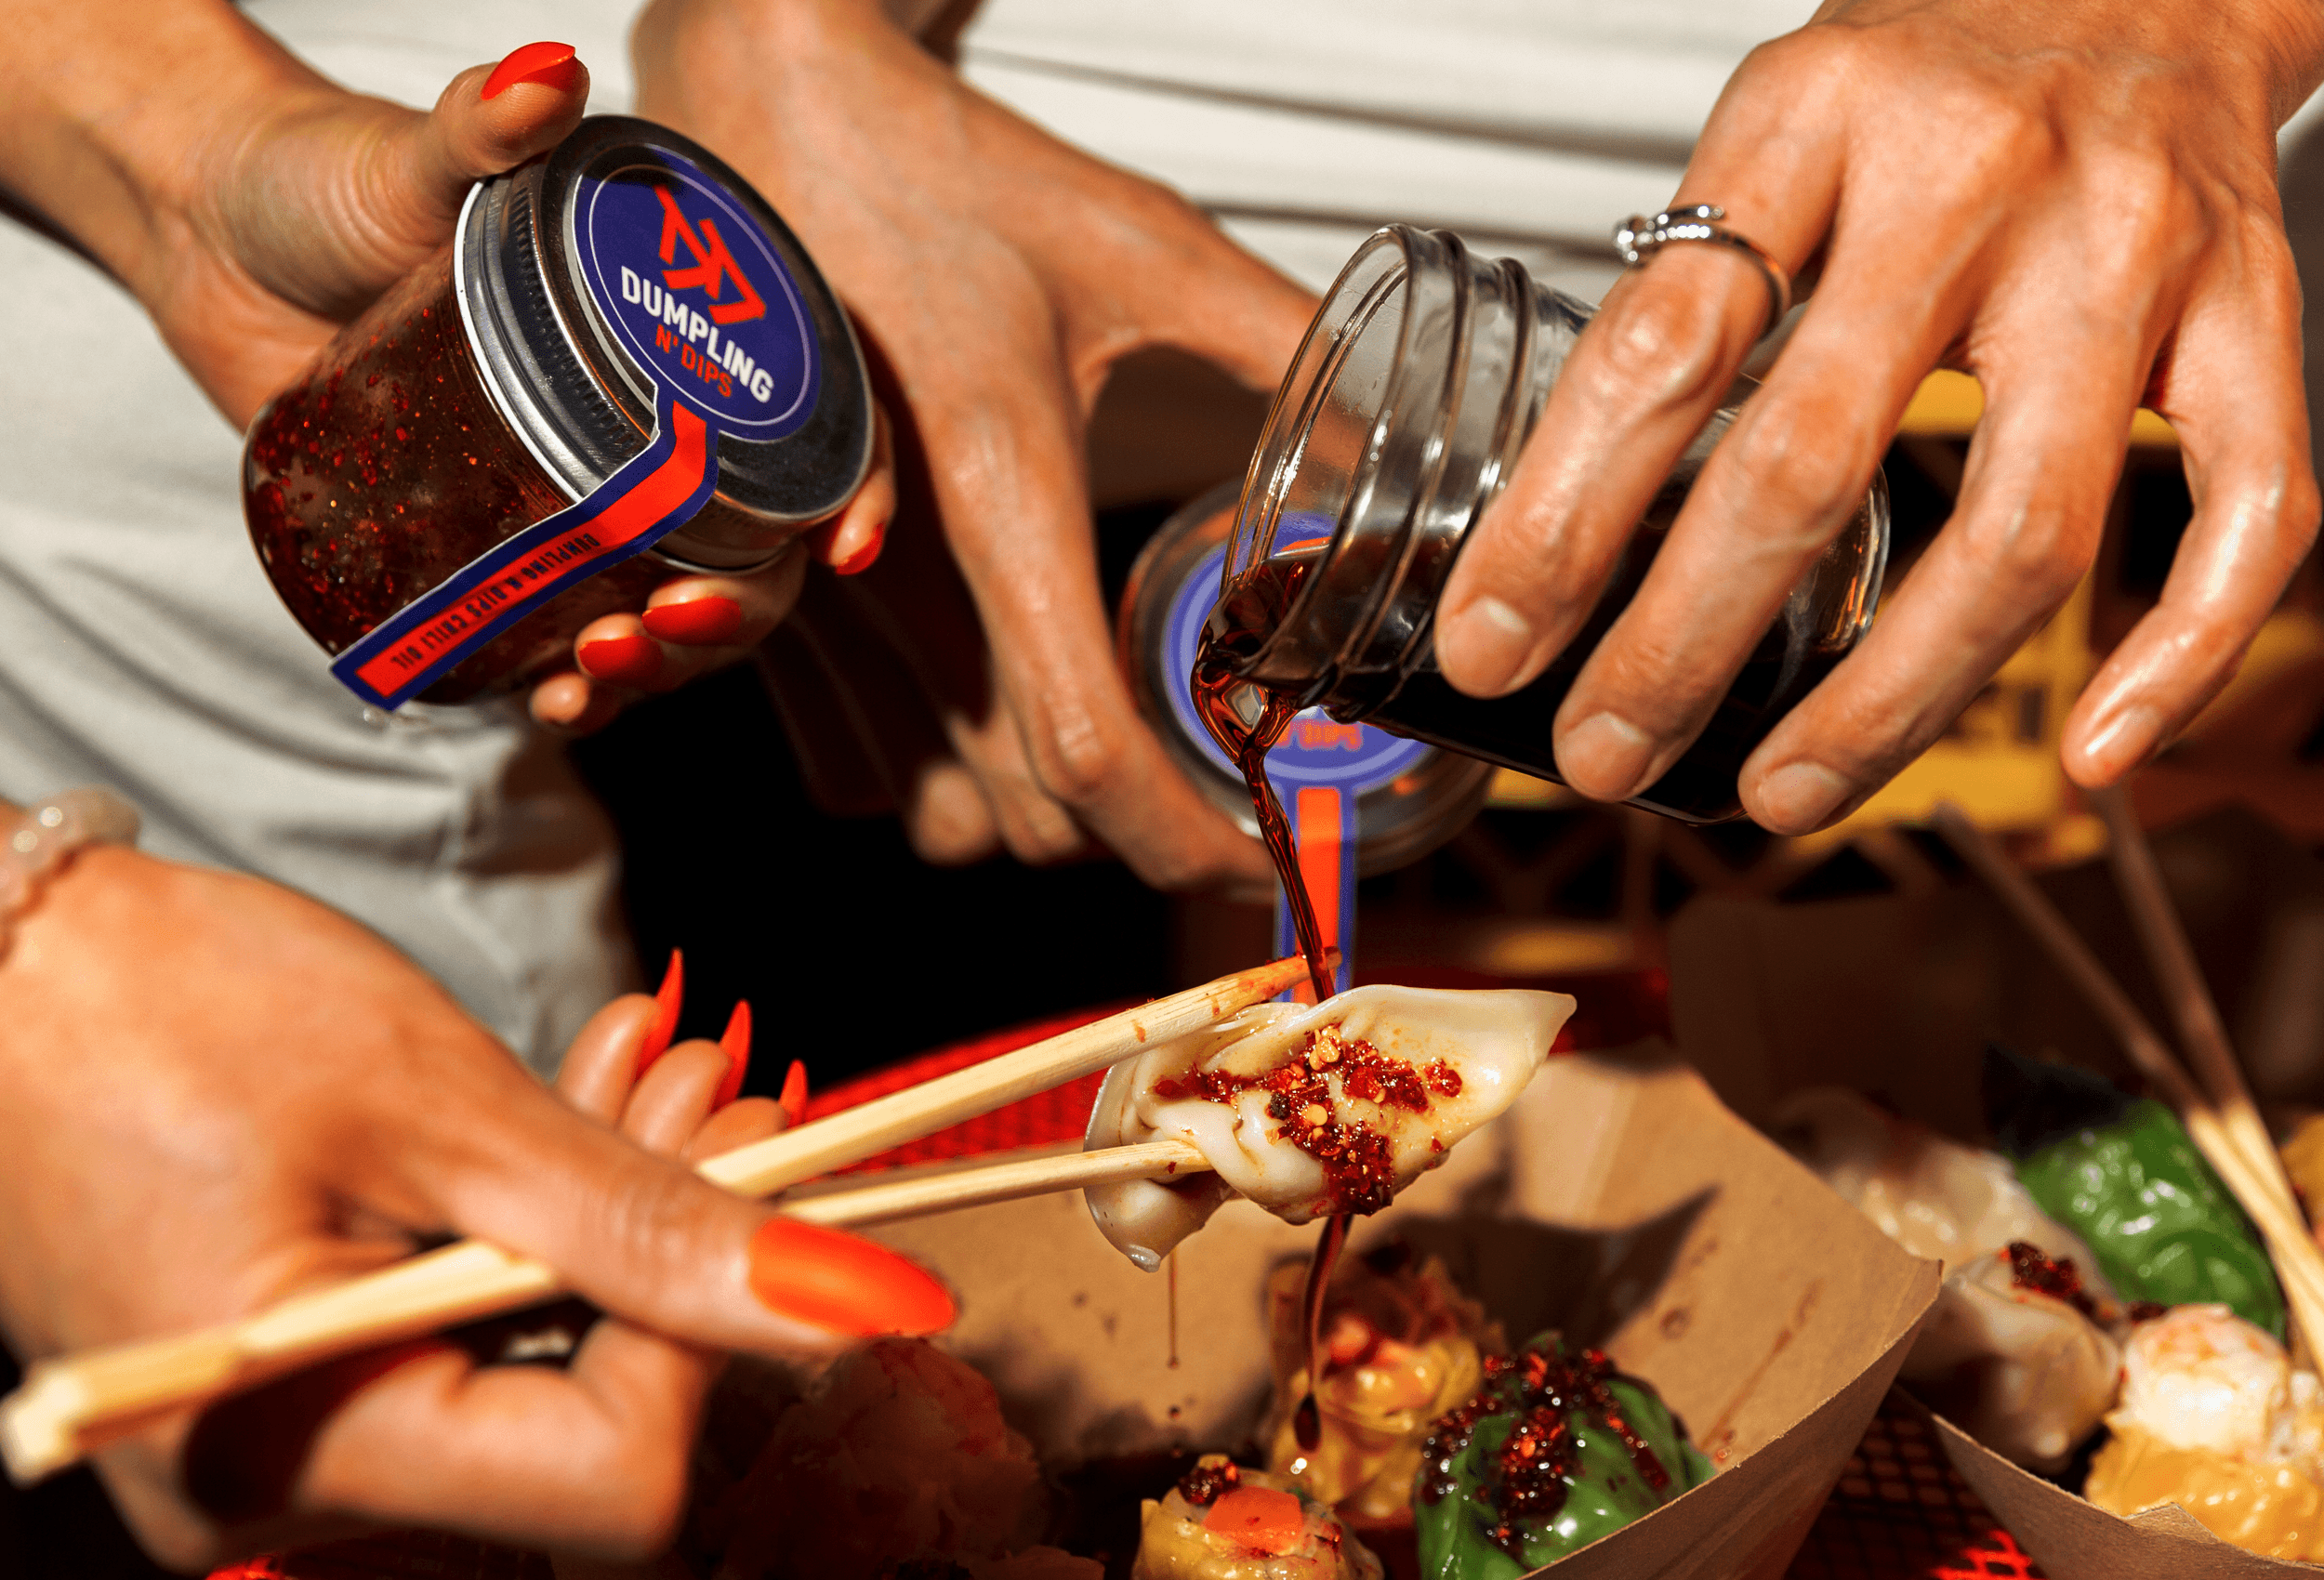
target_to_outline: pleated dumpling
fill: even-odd
[[[1231,1195],[1244,1195],[1294,1224],[1334,1212],[1373,1212],[1420,1173],[1438,1165],[1459,1140],[1509,1107],[1544,1061],[1575,1001],[1566,994],[1524,990],[1451,991],[1384,986],[1359,987],[1313,1007],[1258,1005],[1203,1031],[1166,1042],[1112,1068],[1093,1111],[1084,1147],[1091,1150],[1161,1139],[1181,1139],[1199,1149],[1216,1172],[1175,1182],[1132,1181],[1089,1190],[1087,1199],[1098,1226],[1132,1261],[1150,1271]]]

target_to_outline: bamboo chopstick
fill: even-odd
[[[2260,1127],[2258,1147],[2224,1118],[2218,1105],[2196,1085],[2163,1041],[2065,917],[1995,843],[1951,803],[1940,803],[1931,818],[1935,827],[1987,884],[2107,1024],[2132,1061],[2178,1113],[2189,1136],[2260,1230],[2282,1284],[2294,1323],[2313,1355],[2324,1338],[2324,1255],[2297,1211],[2273,1147]]]
[[[2090,796],[2110,831],[2110,862],[2149,961],[2178,1027],[2183,1047],[2231,1132],[2257,1162],[2284,1206],[2297,1214],[2297,1200],[2271,1137],[2252,1098],[2178,912],[2166,889],[2151,848],[2123,790],[2118,786]]]
[[[0,1401],[0,1458],[20,1485],[42,1479],[162,1413],[224,1397],[315,1362],[536,1304],[566,1292],[560,1276],[544,1262],[470,1239],[280,1303],[246,1318],[193,1332],[35,1361],[14,1393]],[[706,1160],[697,1172],[736,1194],[764,1195],[1105,1068],[1155,1042],[1195,1031],[1306,979],[1304,962],[1293,957],[1246,969]]]
[[[1043,1194],[1139,1179],[1169,1178],[1208,1172],[1212,1166],[1197,1148],[1184,1142],[1166,1139],[958,1170],[919,1178],[832,1192],[785,1205],[785,1213],[808,1222],[832,1226],[865,1226]]]

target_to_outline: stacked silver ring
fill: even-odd
[[[1625,268],[1639,268],[1668,244],[1697,241],[1728,247],[1749,257],[1759,268],[1768,293],[1770,311],[1766,328],[1773,330],[1791,308],[1791,284],[1788,273],[1763,248],[1721,223],[1726,212],[1717,205],[1697,204],[1652,216],[1633,215],[1616,227],[1614,239],[1617,251]]]

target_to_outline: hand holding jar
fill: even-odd
[[[155,7],[113,2],[24,18],[25,46],[0,71],[10,111],[0,129],[0,183],[113,273],[148,309],[166,342],[231,423],[246,424],[265,399],[297,377],[341,328],[443,249],[475,181],[522,164],[571,134],[587,99],[588,73],[567,46],[538,43],[458,75],[428,115],[344,90],[313,72],[226,7],[184,3]],[[600,724],[629,691],[665,687],[741,653],[779,619],[797,591],[795,555],[752,575],[661,574],[632,589],[632,612],[611,614],[583,636],[604,640],[611,691],[569,673],[548,679],[535,695],[535,717],[566,727]],[[864,555],[884,523],[891,499],[884,467],[873,467],[849,506],[823,525],[814,545],[827,559]],[[647,625],[634,611],[649,605],[669,611]],[[134,34],[143,44],[126,58],[116,41]]]
[[[1830,0],[1809,27],[1756,50],[1726,87],[1672,206],[1712,204],[1783,273],[1816,273],[1815,295],[1764,382],[1710,457],[1642,588],[1582,668],[1556,718],[1555,755],[1565,778],[1592,797],[1625,798],[1659,777],[1697,732],[1800,575],[1846,527],[1920,377],[1939,362],[1974,373],[1987,399],[1955,513],[1857,648],[1757,746],[1741,775],[1742,802],[1769,829],[1802,834],[1842,816],[1934,738],[2093,562],[2134,407],[2149,405],[2177,428],[2197,509],[2159,605],[2105,663],[2066,725],[2065,766],[2084,785],[2110,784],[2162,746],[2223,684],[2313,540],[2318,511],[2301,378],[2301,304],[2274,188],[2274,131],[2324,75],[2324,18],[2290,1],[2228,9],[2181,0],[2029,8],[1989,0]],[[1446,678],[1472,696],[1500,696],[1539,676],[1580,627],[1664,477],[1719,404],[1767,319],[1773,276],[1734,248],[1676,244],[1615,288],[1566,365],[1507,490],[1466,548],[1440,604],[1436,652]]]

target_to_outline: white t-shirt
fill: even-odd
[[[1364,235],[1387,219],[1459,230],[1487,252],[1520,257],[1538,276],[1594,299],[1616,271],[1610,233],[1620,218],[1667,205],[1699,129],[1728,76],[1752,46],[1805,20],[1810,0],[988,0],[960,37],[960,65],[968,79],[1063,138],[1175,186],[1216,215],[1232,234],[1314,288],[1327,283]]]

